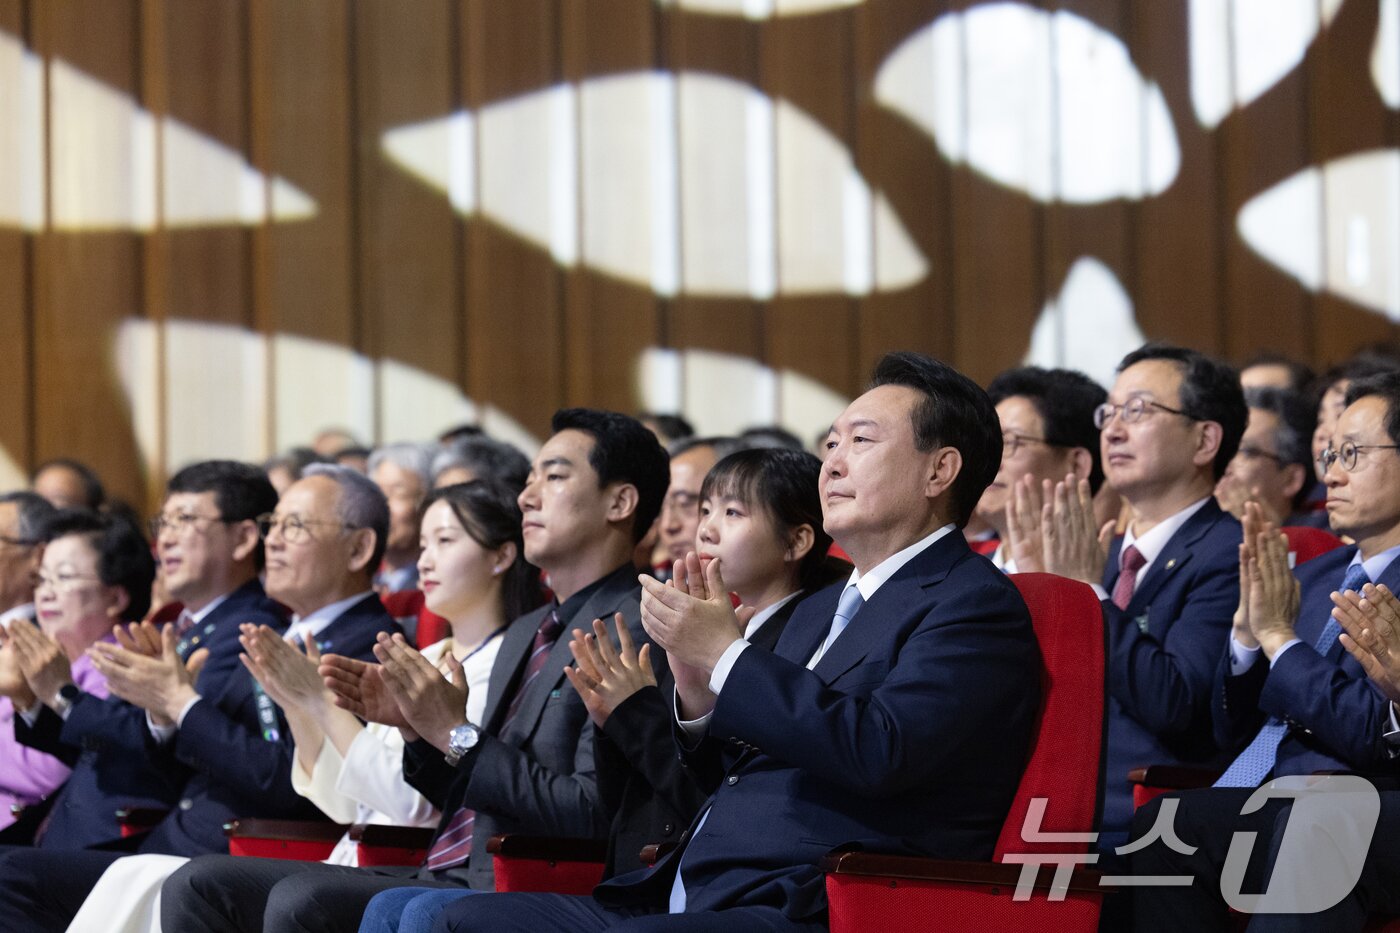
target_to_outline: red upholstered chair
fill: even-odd
[[[993,931],[1052,930],[1059,933],[1096,930],[1103,893],[1097,871],[1075,868],[1062,895],[1049,889],[1058,862],[1085,864],[1089,856],[1099,793],[1105,697],[1105,666],[1102,609],[1091,587],[1048,574],[1019,574],[1011,576],[1028,604],[1043,658],[1042,684],[1044,699],[1031,756],[990,863],[933,860],[853,852],[834,854],[825,861],[832,933],[939,929]],[[1027,900],[1016,900],[1013,895],[1024,872],[1038,879]]]
[[[493,855],[493,867],[497,892],[539,892],[587,896],[602,879],[607,844],[599,840],[568,838],[542,837],[513,834],[493,836],[488,842],[488,851]]]
[[[1344,545],[1341,539],[1325,530],[1306,526],[1286,526],[1280,529],[1288,538],[1289,550],[1295,557],[1295,566],[1305,562]]]
[[[346,826],[329,822],[321,822],[263,819],[238,819],[224,825],[225,834],[229,841],[229,853],[233,855],[305,861],[318,861],[327,858],[346,830]]]

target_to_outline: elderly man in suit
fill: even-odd
[[[444,813],[425,863],[419,870],[365,869],[213,856],[193,861],[172,876],[162,889],[162,918],[167,930],[187,926],[212,931],[337,931],[354,928],[374,894],[398,886],[493,890],[492,859],[485,842],[502,831],[601,838],[608,826],[594,780],[592,729],[582,699],[563,680],[571,631],[586,636],[594,619],[621,612],[640,640],[639,589],[631,558],[636,544],[657,516],[667,484],[667,456],[653,435],[631,417],[597,410],[569,409],[555,413],[552,436],[539,451],[520,497],[525,555],[547,573],[555,601],[514,621],[506,632],[492,672],[486,708],[480,723],[465,721],[461,692],[429,668],[402,641],[385,641],[376,652],[392,676],[382,676],[377,667],[324,658],[322,670],[364,715],[405,729],[404,776]],[[398,686],[411,679],[416,687],[405,693]],[[387,703],[374,699],[397,690]]]
[[[1248,413],[1234,369],[1192,350],[1151,343],[1125,356],[1107,401],[1096,411],[1106,480],[1130,507],[1131,520],[1124,536],[1112,538],[1113,524],[1097,527],[1087,481],[1059,483],[1043,535],[1047,570],[1094,585],[1102,601],[1108,644],[1108,722],[1103,815],[1098,845],[1106,850],[1124,843],[1134,810],[1127,772],[1149,764],[1213,764],[1220,756],[1211,724],[1210,697],[1217,661],[1239,599],[1238,551],[1242,535],[1240,522],[1221,509],[1211,493],[1238,448]]]
[[[1225,742],[1245,737],[1249,741],[1213,788],[1168,796],[1145,806],[1133,823],[1136,836],[1144,837],[1168,801],[1176,807],[1175,828],[1180,840],[1197,850],[1189,855],[1158,842],[1133,855],[1134,870],[1143,874],[1191,876],[1191,887],[1143,887],[1136,894],[1137,930],[1229,930],[1232,925],[1218,883],[1232,835],[1241,830],[1280,836],[1288,817],[1280,803],[1242,816],[1243,804],[1266,779],[1341,770],[1388,778],[1394,775],[1391,705],[1339,640],[1340,623],[1333,619],[1333,592],[1356,593],[1372,582],[1400,589],[1400,455],[1400,373],[1355,380],[1346,394],[1346,406],[1323,453],[1328,513],[1335,529],[1356,541],[1355,547],[1337,549],[1300,566],[1295,578],[1287,572],[1286,546],[1273,534],[1247,535],[1248,596],[1219,665],[1215,698],[1217,730]],[[1302,929],[1344,929],[1304,920]],[[1254,924],[1266,929],[1278,928],[1261,915]]]
[[[131,633],[131,647],[102,646],[93,658],[116,699],[103,699],[74,692],[61,720],[60,740],[88,750],[107,748],[113,758],[152,761],[176,788],[176,806],[131,849],[143,853],[188,856],[226,850],[222,825],[237,816],[310,817],[317,811],[291,788],[292,740],[278,710],[238,661],[240,623],[286,627],[274,598],[297,613],[287,637],[316,640],[323,648],[367,657],[377,634],[396,630],[368,584],[384,538],[389,513],[382,494],[368,479],[344,467],[317,466],[278,499],[262,472],[252,465],[214,461],[190,466],[172,478],[163,511],[154,523],[158,550],[170,592],[185,604],[180,620],[156,637],[152,630]],[[15,932],[65,927],[106,868],[123,854],[117,851],[20,852],[0,859],[0,925]],[[208,650],[196,677],[186,662],[193,654]],[[267,594],[257,578],[265,560],[259,524],[266,543]]]
[[[1026,608],[1011,583],[986,560],[973,554],[959,532],[997,468],[1002,446],[995,413],[984,391],[949,367],[917,354],[891,354],[876,367],[872,387],[844,411],[831,428],[821,480],[825,527],[855,561],[851,580],[822,591],[798,606],[773,653],[746,643],[723,586],[721,561],[711,561],[703,575],[692,557],[684,577],[667,586],[648,580],[642,608],[648,632],[667,650],[676,680],[677,738],[698,775],[719,779],[680,847],[653,868],[605,882],[592,897],[516,894],[464,899],[446,908],[437,929],[474,930],[825,929],[826,900],[819,860],[832,847],[851,842],[892,852],[967,859],[989,858],[1024,766],[1039,700],[1038,652]],[[731,739],[748,746],[740,755],[727,754]]]

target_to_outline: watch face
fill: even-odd
[[[453,749],[464,751],[470,749],[478,742],[479,730],[471,724],[464,724],[453,729],[450,736],[450,744]]]
[[[59,696],[70,702],[76,701],[81,692],[77,686],[73,684],[67,684],[60,689]]]

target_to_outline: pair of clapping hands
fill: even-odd
[[[1242,519],[1243,535],[1239,548],[1240,598],[1232,623],[1232,637],[1245,648],[1262,648],[1270,660],[1284,644],[1294,639],[1300,600],[1300,587],[1290,565],[1288,540],[1263,506],[1255,502],[1246,502]]]
[[[1024,476],[1016,482],[1005,507],[1008,552],[1019,572],[1046,572],[1093,585],[1101,581],[1116,523],[1109,521],[1100,526],[1095,515],[1093,496],[1088,480],[1070,475],[1060,482],[1044,480],[1039,484],[1030,476]]]
[[[7,630],[0,625],[0,694],[11,699],[16,709],[27,710],[40,700],[47,702],[57,696],[60,688],[72,682],[71,668],[67,657],[59,644],[27,620],[15,619]]]

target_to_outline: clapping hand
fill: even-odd
[[[1331,615],[1344,629],[1339,639],[1348,652],[1361,664],[1367,675],[1392,702],[1400,703],[1400,601],[1387,586],[1367,583],[1359,594],[1353,591],[1333,593],[1331,597],[1335,607]]]
[[[1098,527],[1089,481],[1069,475],[1056,485],[1042,508],[1041,521],[1045,566],[1047,572],[1092,585],[1098,583],[1102,578],[1115,525],[1111,520]]]
[[[386,691],[393,699],[413,732],[442,751],[447,751],[451,731],[467,721],[465,711],[468,694],[465,673],[460,662],[448,654],[445,659],[449,667],[450,679],[430,663],[399,634],[380,633],[374,652],[381,662],[383,683]]]
[[[575,632],[569,644],[577,667],[565,667],[565,674],[583,700],[593,722],[601,728],[616,707],[640,689],[658,684],[650,662],[650,645],[643,645],[640,652],[636,651],[622,613],[616,613],[614,619],[619,648],[614,649],[602,619],[593,620],[594,633],[582,636]]]
[[[240,625],[240,642],[245,651],[239,658],[271,699],[284,709],[298,707],[312,713],[334,703],[334,695],[319,676],[318,667],[321,657],[315,638],[307,637],[304,654],[268,625]]]

